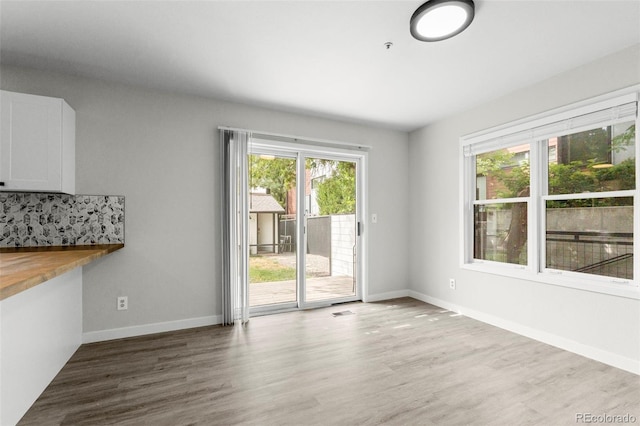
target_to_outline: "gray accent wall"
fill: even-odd
[[[373,299],[406,293],[408,286],[409,255],[408,246],[397,241],[408,241],[409,193],[403,189],[408,187],[408,134],[367,124],[354,124],[324,117],[302,115],[200,97],[174,94],[79,77],[4,65],[0,74],[0,88],[7,90],[64,98],[76,112],[76,188],[79,193],[100,194],[120,194],[126,197],[126,247],[83,267],[83,295],[84,333],[118,329],[149,331],[148,325],[174,323],[178,326],[211,322],[221,314],[221,234],[218,126],[229,126],[275,133],[369,145],[369,211],[378,214],[378,224],[368,227],[369,249],[369,278],[365,295]],[[116,311],[116,296],[128,296],[128,311]]]

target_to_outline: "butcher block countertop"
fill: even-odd
[[[73,269],[87,264],[114,251],[124,248],[124,244],[105,244],[107,245],[48,247],[10,248],[0,248],[0,301],[5,299],[35,286]]]

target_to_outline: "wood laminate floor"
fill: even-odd
[[[409,298],[377,303],[358,303],[254,318],[244,327],[207,327],[85,345],[81,347],[22,419],[19,425],[192,425],[362,425],[388,424],[393,425],[545,425],[580,424],[579,415],[631,415],[640,423],[640,377]],[[348,310],[355,314],[334,317],[331,313]]]

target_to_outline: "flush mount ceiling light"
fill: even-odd
[[[413,37],[422,41],[431,41],[429,42],[444,40],[459,34],[467,28],[473,20],[475,7],[473,0],[429,0],[420,6],[413,14],[410,21],[410,31]]]

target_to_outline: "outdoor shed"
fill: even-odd
[[[279,220],[278,215],[286,213],[284,209],[272,195],[263,193],[251,193],[249,203],[249,232],[250,254],[253,255],[260,253],[278,253],[278,230]]]

